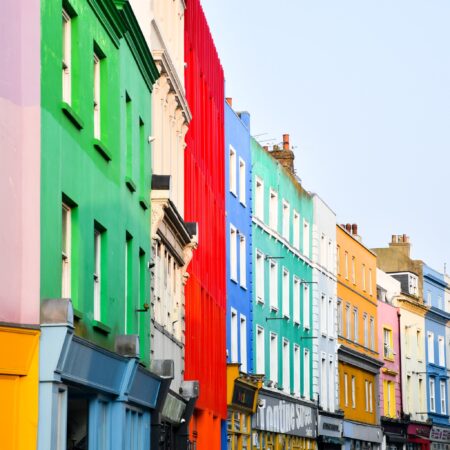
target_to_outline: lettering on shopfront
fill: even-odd
[[[276,399],[272,397],[264,396],[259,395],[260,405],[257,411],[255,428],[278,433],[283,433],[307,437],[315,437],[316,433],[316,411],[309,407],[304,405],[292,402]]]

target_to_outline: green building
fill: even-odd
[[[293,164],[294,156],[289,144],[289,135],[283,135],[283,148],[274,147],[272,151],[261,147],[253,138],[252,143],[252,188],[253,210],[252,240],[253,250],[253,322],[254,366],[256,374],[265,374],[264,388],[259,393],[260,404],[252,428],[257,431],[259,448],[268,448],[275,442],[284,442],[287,447],[315,448],[317,408],[313,403],[313,355],[312,260],[312,232],[313,210],[312,196],[304,190],[294,172]],[[309,420],[294,420],[299,414]],[[292,417],[285,416],[285,411],[292,412]]]
[[[151,257],[150,218],[151,150],[149,143],[152,87],[159,74],[130,5],[127,0],[65,0],[61,3],[43,0],[41,8],[42,31],[41,42],[41,179],[41,328],[39,448],[136,448],[138,442],[148,449],[152,417],[163,404],[164,384],[174,373],[170,360],[150,362],[150,291],[149,262]]]

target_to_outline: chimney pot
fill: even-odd
[[[226,97],[226,102],[230,105],[228,106],[232,107],[232,98],[230,97]]]
[[[406,243],[408,242],[408,239],[406,234],[403,234],[403,242]]]
[[[391,238],[391,243],[396,243],[397,241],[397,237],[396,235],[392,235]]]
[[[353,223],[355,224],[352,224],[352,234],[354,235],[358,235],[358,228],[357,224]]]
[[[290,145],[289,134],[283,134],[283,150],[289,150]]]
[[[350,233],[351,231],[351,225],[352,224],[348,223],[345,225],[346,231]]]
[[[269,147],[267,146],[263,146],[263,149],[267,151],[268,151]]]

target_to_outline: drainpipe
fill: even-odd
[[[403,373],[402,364],[402,348],[400,340],[400,332],[401,334],[400,322],[401,314],[399,309],[397,310],[398,326],[398,353],[399,357],[400,381],[399,385],[400,389],[400,398],[401,402],[400,409],[400,417],[403,417],[404,413],[403,404],[403,381],[402,377]]]

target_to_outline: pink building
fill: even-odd
[[[38,409],[38,388],[40,269],[40,71],[40,0],[3,0],[0,18],[0,118],[0,204],[1,210],[0,233],[0,444],[2,448],[14,450],[36,448]]]
[[[406,428],[400,421],[402,413],[401,370],[401,363],[399,327],[399,311],[395,304],[401,290],[400,282],[377,268],[378,329],[378,343],[380,351],[380,357],[385,365],[380,370],[379,385],[380,400],[379,405],[379,412],[385,440],[383,448],[394,450],[402,449],[406,439]]]

